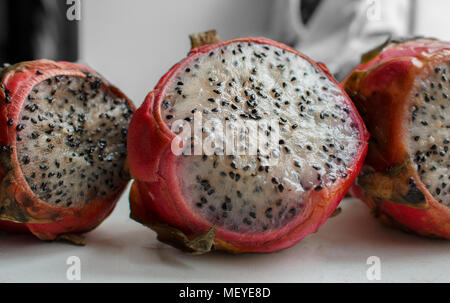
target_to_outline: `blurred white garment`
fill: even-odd
[[[292,45],[297,49],[314,59],[325,63],[333,74],[340,80],[359,62],[361,54],[384,42],[388,37],[399,37],[411,35],[412,31],[415,1],[407,0],[277,0],[274,6],[274,19],[272,25],[273,37]],[[308,6],[312,6],[313,10],[307,20],[303,20],[305,16],[303,10],[308,10]]]

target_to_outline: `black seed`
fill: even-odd
[[[26,165],[30,163],[30,158],[26,155],[25,154],[22,158],[22,163]]]
[[[231,211],[232,207],[232,205],[228,203],[223,203],[221,207],[224,211]]]
[[[232,161],[230,166],[235,169],[237,168],[235,161]]]
[[[40,136],[38,132],[36,131],[35,131],[31,133],[31,138],[34,139],[38,138]]]

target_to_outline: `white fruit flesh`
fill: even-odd
[[[411,108],[411,125],[409,133],[411,154],[412,159],[415,164],[421,180],[436,200],[450,208],[450,153],[448,152],[450,144],[450,121],[449,117],[450,103],[450,64],[446,63],[439,66],[432,70],[425,80],[419,79],[420,86],[419,90],[415,95],[415,99]]]
[[[208,53],[200,55],[174,77],[166,90],[161,107],[162,117],[169,128],[178,120],[188,121],[193,129],[194,112],[202,112],[203,124],[210,119],[219,119],[225,127],[226,121],[238,121],[275,122],[280,127],[278,152],[272,153],[271,158],[278,157],[274,165],[266,165],[262,156],[252,155],[228,155],[224,155],[219,148],[213,156],[183,156],[179,169],[180,181],[183,194],[192,210],[210,222],[226,229],[252,233],[269,232],[280,228],[298,216],[308,217],[311,207],[308,200],[313,191],[328,190],[336,181],[349,175],[348,171],[361,144],[359,131],[352,118],[347,97],[337,85],[322,71],[298,55],[273,46],[243,42],[231,44]],[[207,138],[210,133],[206,127],[201,139]],[[263,127],[263,133],[269,130]]]
[[[64,207],[77,207],[82,206],[97,197],[105,196],[122,184],[127,177],[123,170],[126,154],[126,135],[132,112],[125,99],[114,96],[98,77],[85,78],[60,76],[48,79],[36,85],[28,96],[23,105],[16,128],[17,132],[16,143],[18,160],[21,166],[22,172],[31,189],[41,200],[50,205]]]

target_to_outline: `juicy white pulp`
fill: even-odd
[[[267,165],[263,156],[253,155],[224,155],[219,147],[214,155],[183,155],[179,173],[179,179],[184,197],[192,210],[210,222],[223,228],[251,233],[258,233],[278,229],[300,214],[306,215],[311,209],[307,203],[312,191],[328,190],[337,180],[349,176],[348,167],[352,162],[360,144],[360,135],[350,115],[351,110],[340,88],[321,71],[300,56],[269,45],[242,42],[228,45],[197,57],[174,77],[165,94],[161,107],[162,117],[170,129],[176,120],[189,121],[192,131],[194,112],[202,112],[203,123],[213,118],[223,122],[238,120],[262,122],[273,120],[279,124],[281,144],[275,141],[278,151],[271,153],[270,157],[277,157],[276,165]],[[201,139],[207,138],[212,129],[205,127]],[[263,134],[270,129],[263,128]]]
[[[409,133],[410,143],[411,157],[415,164],[421,180],[436,200],[450,208],[450,155],[449,151],[450,141],[450,121],[449,117],[450,103],[450,64],[446,63],[436,67],[425,80],[420,79],[421,83],[420,88],[415,96],[415,100],[411,108],[411,125]]]
[[[63,207],[79,207],[91,201],[96,197],[105,196],[122,184],[127,177],[122,171],[126,156],[126,135],[132,112],[126,100],[116,96],[102,83],[101,79],[94,77],[81,78],[77,77],[58,76],[45,80],[34,87],[23,104],[16,127],[17,135],[16,139],[17,157],[24,176],[33,192],[44,202],[51,205]]]

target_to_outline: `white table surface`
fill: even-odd
[[[387,228],[383,226],[371,217],[366,206],[356,199],[345,199],[341,204],[343,210],[341,214],[328,220],[317,233],[310,235],[292,248],[277,253],[233,255],[218,252],[200,256],[187,255],[157,241],[153,232],[128,218],[128,196],[124,194],[113,214],[97,229],[87,235],[87,246],[81,247],[59,242],[48,243],[39,241],[28,235],[15,235],[0,233],[0,282],[69,282],[66,277],[68,266],[65,262],[69,256],[78,256],[81,261],[81,282],[372,282],[367,279],[366,272],[369,267],[366,263],[368,256],[378,256],[381,261],[381,282],[450,282],[450,241],[445,241],[425,239]]]

